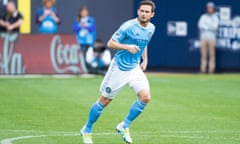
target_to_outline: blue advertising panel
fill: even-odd
[[[157,27],[155,35],[153,38],[149,47],[149,62],[150,66],[165,67],[174,67],[197,68],[200,66],[199,38],[198,21],[201,15],[205,12],[207,0],[196,1],[182,0],[155,0],[157,7],[155,16],[152,21]],[[220,23],[217,36],[217,47],[216,60],[217,68],[223,68],[240,69],[240,6],[240,0],[215,0],[216,8]],[[135,11],[137,8],[140,0],[135,0]]]

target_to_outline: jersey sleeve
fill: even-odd
[[[126,38],[126,32],[127,34],[126,28],[126,24],[124,24],[113,34],[112,39],[115,41],[120,42]]]

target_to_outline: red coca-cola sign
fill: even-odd
[[[12,74],[78,74],[87,72],[84,62],[80,47],[77,43],[74,35],[20,35],[18,39],[11,35],[6,34],[2,34],[0,40],[0,74],[7,74],[5,75]]]

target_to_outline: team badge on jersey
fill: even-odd
[[[109,87],[105,87],[107,88],[105,89],[106,93],[111,93],[112,91],[113,90]]]

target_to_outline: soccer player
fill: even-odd
[[[93,124],[97,121],[101,114],[103,110],[112,100],[115,96],[124,86],[128,84],[137,94],[138,98],[133,104],[128,114],[122,122],[117,125],[116,129],[126,143],[130,144],[132,143],[132,139],[130,135],[129,128],[131,124],[142,112],[151,99],[150,92],[149,83],[143,71],[146,70],[148,61],[147,52],[147,46],[151,39],[153,35],[155,30],[155,26],[150,22],[151,18],[154,16],[155,6],[154,2],[150,0],[144,0],[139,3],[138,11],[138,17],[130,20],[122,24],[120,28],[115,32],[111,38],[108,43],[108,47],[113,49],[118,50],[113,59],[106,75],[101,85],[100,90],[102,94],[97,102],[92,106],[90,110],[89,115],[87,122],[80,131],[84,144],[92,144],[92,132]],[[142,57],[143,61],[140,63]]]

